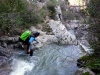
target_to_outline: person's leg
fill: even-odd
[[[30,43],[27,43],[27,52],[29,55],[30,51]]]
[[[24,50],[27,51],[27,45],[24,44]]]
[[[28,50],[30,45],[29,42],[29,36],[25,41],[25,43],[27,47],[26,48],[27,54],[29,54]]]
[[[24,48],[24,45],[25,41],[23,41],[19,36],[19,42],[21,42],[21,47]]]
[[[30,56],[33,56],[33,50],[30,51]]]

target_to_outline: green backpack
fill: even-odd
[[[23,32],[21,36],[19,37],[24,41],[31,35],[31,31],[27,30],[28,31]]]

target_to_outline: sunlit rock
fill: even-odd
[[[59,42],[59,43],[64,44],[76,44],[76,39],[75,35],[70,33],[62,23],[63,22],[59,21],[50,20],[49,24],[52,29],[54,34],[57,38]]]
[[[58,42],[56,37],[53,35],[45,35],[47,34],[40,36],[36,38],[39,43],[37,45],[35,41],[33,41],[31,49],[32,47],[32,49],[35,48],[40,48],[44,46],[44,45],[48,43],[52,43],[56,42],[57,43]]]

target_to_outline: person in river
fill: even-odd
[[[22,49],[23,47],[25,51],[26,50],[28,55],[29,53],[31,57],[33,54],[33,52],[30,48],[31,43],[34,41],[36,41],[37,44],[39,42],[35,39],[41,34],[38,32],[34,32],[32,35],[32,32],[28,30],[27,30],[21,34],[19,38],[19,41],[22,42]]]

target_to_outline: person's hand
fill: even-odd
[[[28,53],[30,53],[30,50],[28,50]]]

